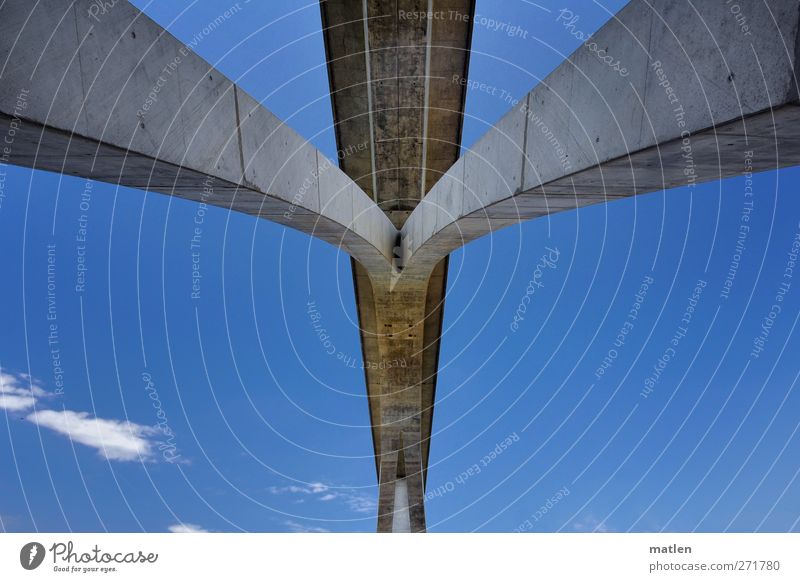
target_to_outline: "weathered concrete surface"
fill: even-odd
[[[365,361],[380,362],[377,366],[366,366],[367,389],[379,482],[378,532],[395,532],[394,518],[395,487],[401,478],[405,485],[411,532],[422,532],[426,530],[424,512],[424,488],[430,447],[438,356],[444,303],[437,293],[446,283],[446,261],[439,261],[432,271],[416,277],[375,277],[356,264],[354,271]]]
[[[474,0],[415,0],[354,2],[343,0],[320,1],[338,150],[345,152],[340,167],[378,202],[396,226],[400,227],[426,193],[459,157],[466,84],[452,80],[467,78]],[[376,277],[354,261],[353,272],[377,470],[380,482],[378,531],[398,531],[394,520],[395,482],[401,474],[411,514],[411,531],[425,531],[422,498],[430,445],[447,270],[446,256],[412,282],[408,277],[398,289],[390,278]],[[404,399],[403,409],[408,413],[414,405],[417,426],[404,428],[402,440],[386,413],[396,405],[392,390],[414,395]],[[414,330],[414,342],[394,345],[384,341],[397,326]],[[399,363],[406,369],[402,374],[386,368]],[[380,304],[380,293],[389,293],[389,304]],[[448,17],[427,18],[429,10]],[[399,454],[397,448],[402,442],[407,452]],[[421,470],[421,479],[412,473]]]
[[[365,2],[342,0],[323,0],[320,4],[327,57],[336,134],[340,149],[347,152],[340,166],[389,214],[396,226],[401,226],[416,204],[458,157],[466,86],[453,80],[467,77],[474,0],[369,0]],[[427,19],[428,11],[436,13],[438,17]]]
[[[70,3],[46,0],[35,3],[5,1],[0,10],[0,134],[15,134],[8,156],[9,163],[105,181],[205,202],[278,222],[340,246],[375,273],[388,273],[397,230],[368,196],[330,161],[257,102],[168,33],[127,2],[118,2],[101,14],[95,3],[85,0]]]
[[[402,228],[405,268],[424,272],[454,249],[485,234],[523,220],[617,198],[733,176],[745,172],[745,151],[751,151],[754,172],[800,163],[800,110],[797,103],[798,2],[789,0],[741,5],[751,29],[747,35],[726,3],[648,2],[637,0],[629,4],[593,36],[594,45],[584,45],[534,89],[445,174]],[[594,49],[620,63],[618,71],[600,59]],[[568,17],[559,24],[569,26]]]
[[[372,418],[377,427],[379,454],[379,490],[378,531],[391,531],[394,517],[395,486],[400,478],[405,482],[411,532],[425,532],[423,467],[422,463],[423,439],[431,435],[423,435],[422,414],[422,370],[425,312],[426,282],[408,280],[389,289],[390,282],[373,281],[374,312],[379,333],[377,337],[378,351],[388,364],[378,378],[378,384],[369,386],[371,394],[377,393],[377,416]],[[404,365],[393,365],[401,360]]]
[[[422,302],[423,315],[422,336],[421,385],[422,453],[424,477],[426,475],[432,426],[440,340],[444,307],[444,293],[447,277],[447,259],[437,263],[432,271],[418,281],[419,295],[414,301]],[[385,359],[389,356],[381,353],[379,339],[385,332],[378,327],[378,321],[375,311],[375,298],[373,290],[373,279],[365,268],[354,262],[353,272],[362,344],[362,354],[365,364],[365,372],[376,461],[376,472],[380,470],[381,447],[379,418],[380,392],[376,387],[380,385],[386,372],[385,367],[392,365],[408,365],[410,353],[404,356],[397,362]],[[383,286],[392,284],[392,278],[379,282]]]

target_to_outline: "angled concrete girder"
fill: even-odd
[[[747,17],[752,34],[745,33],[727,3],[633,0],[592,37],[593,46],[582,45],[478,141],[433,188],[402,228],[403,256],[406,272],[425,271],[453,250],[485,234],[528,219],[627,196],[729,177],[748,171],[743,152],[752,150],[752,172],[800,164],[800,109],[798,105],[797,56],[800,45],[797,1],[787,0],[748,4]],[[598,57],[599,49],[618,66],[619,72]]]
[[[128,2],[118,2],[101,14],[95,14],[96,3],[85,0],[69,3],[55,0],[4,2],[0,10],[0,133],[15,135],[6,157],[9,163],[150,190],[228,208],[290,226],[343,248],[374,273],[389,273],[397,232],[389,220],[361,189],[322,154],[242,90]]]

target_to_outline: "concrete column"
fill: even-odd
[[[423,386],[422,367],[427,290],[427,278],[404,279],[401,275],[398,279],[383,278],[373,282],[378,348],[381,360],[387,366],[380,379],[380,392],[377,418],[373,418],[379,442],[379,491],[378,532],[407,531],[416,533],[425,531],[424,493],[424,479],[422,458],[423,432]],[[401,361],[404,365],[391,365]]]

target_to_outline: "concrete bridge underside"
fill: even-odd
[[[466,85],[453,82],[453,77],[467,78],[475,0],[369,0],[362,3],[345,0],[322,0],[320,4],[337,144],[343,154],[340,168],[373,199],[399,230],[425,195],[459,157]],[[395,502],[405,498],[402,522],[412,531],[425,531],[423,495],[429,455],[448,262],[445,255],[417,278],[402,277],[402,281],[376,277],[354,259],[352,266],[364,361],[380,365],[364,366],[377,471],[380,484],[378,531],[397,531]],[[446,19],[424,18],[429,11],[454,16]],[[401,368],[386,368],[399,360],[407,365]],[[405,496],[395,495],[398,485]]]
[[[13,146],[3,153],[9,163],[105,181],[205,202],[278,222],[340,246],[351,255],[365,362],[407,364],[365,372],[379,484],[378,531],[425,531],[424,486],[430,441],[448,254],[471,240],[520,221],[627,196],[800,163],[800,114],[797,74],[799,3],[785,0],[749,4],[749,36],[726,4],[657,0],[631,2],[583,45],[536,87],[464,155],[458,158],[465,93],[452,77],[467,76],[473,6],[472,0],[332,0],[320,2],[338,145],[348,153],[338,168],[228,79],[127,2],[120,1],[99,20],[91,17],[92,0],[27,2],[11,0],[0,5],[0,133],[14,136]],[[413,17],[431,10],[467,15],[443,20]],[[600,47],[627,70],[623,76],[598,55]]]

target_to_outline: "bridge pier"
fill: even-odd
[[[373,410],[376,433],[379,487],[377,532],[422,532],[426,530],[424,503],[425,476],[423,458],[423,432],[423,410],[428,405],[423,398],[423,359],[429,274],[415,277],[404,277],[400,274],[372,279],[373,295],[377,345],[382,369],[379,397]]]

